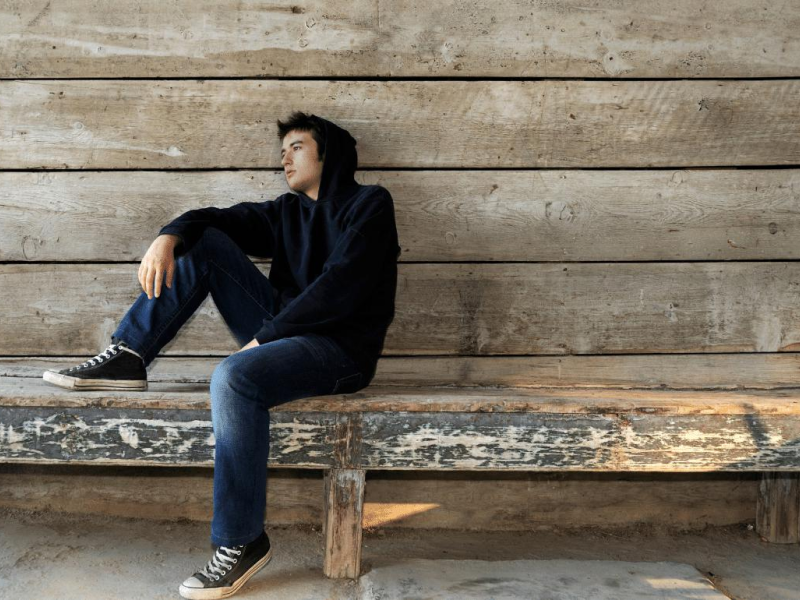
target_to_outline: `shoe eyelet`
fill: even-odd
[[[234,558],[233,561],[235,563],[237,563],[238,559]]]
[[[215,576],[215,581],[218,581],[220,578],[220,576]]]

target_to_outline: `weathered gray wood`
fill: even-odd
[[[727,526],[751,520],[756,501],[757,473],[676,473],[602,473],[514,472],[370,471],[363,526],[365,530],[383,527],[398,529],[466,529],[488,531],[535,531],[545,527],[591,527],[608,528],[646,524],[669,528],[704,530],[710,526]]]
[[[797,350],[800,339],[800,262],[738,262],[726,263],[454,264],[402,264],[399,269],[396,315],[385,341],[384,354],[451,354],[455,355],[665,353],[710,352],[773,352]],[[134,300],[143,293],[137,279],[137,265],[0,264],[0,303],[5,307],[0,317],[0,354],[28,356],[46,347],[49,354],[93,355],[107,346],[114,330]],[[209,296],[173,340],[162,349],[163,355],[229,353],[239,349]]]
[[[3,168],[144,169],[242,167],[275,168],[274,117],[300,95],[307,110],[340,121],[362,141],[362,167],[659,167],[797,165],[800,159],[798,81],[502,81],[412,82],[242,81],[60,81],[0,82],[0,122],[13,124],[0,141]],[[134,5],[123,29],[81,0],[66,5],[7,9],[0,17],[0,70],[12,77],[104,77],[214,75],[368,75],[634,77],[797,77],[799,10],[792,8],[753,18],[745,1],[707,11],[648,2],[635,17],[607,3],[590,12],[572,1],[545,8],[518,3],[475,13],[450,11],[443,19],[434,5],[410,12],[406,6],[323,4],[247,13],[231,27],[236,10],[154,9],[169,35],[156,41],[139,5]],[[781,479],[784,471],[798,471],[800,428],[795,405],[777,406],[784,393],[755,396],[770,410],[761,411],[734,393],[721,410],[720,396],[682,396],[663,412],[664,397],[607,396],[545,396],[550,405],[568,405],[567,413],[534,409],[534,397],[448,397],[376,399],[369,410],[331,411],[337,400],[310,398],[302,410],[275,410],[272,461],[277,465],[326,468],[326,575],[336,577],[359,576],[364,468],[433,469],[772,471]],[[769,263],[716,266],[696,264],[636,265],[523,266],[417,265],[402,272],[401,310],[386,348],[411,354],[774,352],[798,348],[795,265]],[[759,173],[766,198],[748,194],[742,173],[738,195],[710,196],[713,183],[669,193],[663,180],[649,191],[642,213],[624,207],[639,174],[623,174],[630,193],[611,205],[612,187],[592,205],[567,186],[541,190],[546,201],[503,214],[491,203],[511,186],[487,180],[478,189],[479,208],[462,209],[458,196],[441,196],[439,213],[426,212],[432,200],[400,222],[419,260],[693,260],[798,258],[789,249],[797,200],[793,185],[777,187],[787,174]],[[54,395],[9,394],[0,408],[0,460],[126,464],[209,464],[213,444],[203,390],[197,387],[184,400],[176,390],[132,399],[101,394],[65,401]],[[134,295],[124,267],[52,270],[0,270],[0,301],[12,307],[0,323],[0,352],[28,354],[54,338],[75,354],[99,350]],[[97,260],[94,244],[78,248],[76,257],[58,253],[62,230],[25,231],[34,220],[29,213],[0,249],[1,260]],[[797,531],[798,480],[792,472],[792,488],[764,492],[762,528],[776,538]],[[218,315],[206,305],[167,353],[199,348],[200,354],[229,352]],[[79,331],[74,326],[95,303],[91,286],[106,285],[99,319]],[[118,260],[137,260],[148,237],[133,228]],[[513,226],[516,248],[490,246]],[[532,239],[550,241],[546,251],[531,243],[524,258],[517,253]],[[527,172],[516,181],[517,191],[535,189]],[[690,172],[669,173],[676,190]],[[62,301],[82,285],[76,304]],[[380,410],[404,403],[413,411]],[[355,22],[343,14],[375,15]],[[701,228],[713,232],[698,243]],[[584,189],[601,188],[591,179]]]
[[[451,176],[437,171],[407,172],[366,171],[358,175],[360,183],[385,185],[393,195],[403,261],[464,261],[703,260],[800,259],[800,245],[793,242],[800,236],[800,169],[740,169],[700,170],[685,169],[665,171],[462,171]],[[140,261],[161,226],[187,210],[207,206],[227,206],[244,201],[271,200],[288,191],[283,173],[247,170],[199,172],[0,172],[0,261]],[[113,198],[113,202],[98,202],[98,198]]]
[[[800,469],[800,392],[699,392],[694,400],[689,392],[672,392],[673,396],[655,391],[586,391],[581,395],[557,391],[535,393],[513,390],[422,390],[391,391],[370,403],[367,393],[301,399],[271,410],[271,464],[313,468],[485,470],[664,471],[788,471]],[[23,397],[28,385],[16,383],[6,387],[0,395],[0,460],[7,462],[60,462],[139,464],[210,464],[213,441],[209,410],[201,410],[197,392],[187,393],[187,408],[165,408],[164,396],[171,392],[150,393],[56,392],[39,400]],[[176,397],[179,385],[172,385],[171,395]],[[439,396],[443,401],[439,405],[428,396]],[[15,385],[23,394],[13,395]]]
[[[456,167],[460,168],[758,166],[800,164],[800,144],[800,84],[797,80],[675,81],[394,81],[388,82],[272,80],[141,81],[0,80],[0,122],[12,124],[0,140],[0,162],[6,169],[185,168],[277,168],[280,164],[275,121],[301,98],[304,110],[327,117],[346,128],[359,140],[359,167]]]
[[[681,390],[711,389],[715,390],[795,388],[799,386],[800,353],[686,354],[656,355],[480,356],[425,357],[421,356],[385,356],[380,359],[375,377],[370,384],[371,391],[375,386],[433,387],[440,386],[476,387],[551,388],[660,389]],[[148,379],[151,383],[209,383],[214,367],[225,357],[221,356],[190,358],[160,356],[148,367]],[[76,357],[20,357],[0,359],[0,377],[40,379],[45,369],[58,370],[73,366],[79,361]]]
[[[777,543],[800,543],[800,473],[764,472],[758,489],[757,506],[756,529],[760,536],[768,542]]]
[[[56,511],[60,513],[103,515],[118,517],[155,519],[161,521],[168,519],[186,519],[209,523],[213,516],[213,468],[209,465],[159,467],[132,465],[121,468],[118,464],[103,466],[95,464],[78,465],[67,462],[57,464],[21,463],[4,464],[0,461],[0,509],[22,509],[26,511]],[[267,497],[267,521],[269,525],[320,525],[322,521],[322,473],[315,470],[286,468],[269,469],[266,487]],[[697,523],[709,502],[726,497],[738,483],[736,502],[717,515],[717,523],[724,524],[735,521],[748,505],[754,482],[735,478],[713,482],[704,502],[696,505],[697,516],[689,516],[688,523]],[[693,493],[682,478],[672,492],[663,497],[661,508],[651,513],[654,517],[662,513],[667,519],[671,503],[684,504]],[[606,498],[615,497],[624,502],[624,488],[630,486],[630,482],[620,481],[617,485],[611,484],[617,493],[606,493]],[[655,482],[657,495],[664,495],[663,483]]]
[[[795,3],[784,3],[762,11],[746,0],[713,3],[641,1],[626,6],[610,0],[595,1],[589,6],[578,0],[540,3],[518,0],[502,3],[481,2],[470,6],[433,3],[313,0],[299,5],[216,3],[201,6],[188,0],[166,4],[138,1],[122,3],[72,0],[45,5],[17,2],[0,6],[0,74],[4,77],[326,76],[545,77],[732,77],[797,76],[800,11]]]
[[[86,408],[55,409],[40,407],[16,407],[0,406],[0,460],[6,462],[29,462],[51,463],[63,461],[99,464],[186,465],[213,465],[214,440],[210,412],[192,409],[176,410],[152,409]],[[270,465],[318,468],[331,466],[334,416],[326,413],[284,414],[270,412]]]
[[[543,413],[477,414],[451,413],[364,414],[361,466],[368,469],[448,469],[481,470],[485,469],[611,471],[723,471],[800,470],[800,417],[785,418],[756,415],[687,415],[681,416],[605,414],[587,415]]]
[[[529,412],[584,415],[627,414],[660,415],[761,415],[793,417],[800,415],[800,389],[752,390],[696,390],[569,388],[512,388],[396,386],[370,385],[359,392],[300,399],[272,408],[273,412],[298,413],[330,412],[338,415],[334,426],[344,434],[362,425],[345,421],[344,413],[388,412],[392,413],[437,412],[480,413],[525,413]],[[0,406],[25,408],[46,407],[56,411],[77,408],[129,408],[153,410],[210,410],[211,404],[208,384],[150,383],[147,392],[91,391],[68,391],[45,382],[41,378],[0,378]],[[361,452],[353,444],[346,445],[337,452],[343,459]]]
[[[324,502],[323,535],[325,542],[323,570],[328,578],[344,578],[357,579],[360,574],[361,563],[363,503],[365,490],[365,471],[357,469],[343,469],[335,468],[326,470],[324,476]]]
[[[412,529],[442,528],[451,530],[526,531],[555,526],[622,527],[644,522],[661,527],[702,530],[709,526],[726,526],[753,519],[759,473],[648,473],[468,472],[370,471],[363,509],[363,530],[385,527]],[[156,519],[189,519],[208,523],[213,515],[213,470],[209,467],[158,467],[78,465],[66,463],[56,465],[0,463],[0,509],[51,510],[68,513]],[[269,470],[267,486],[267,524],[322,526],[324,470],[280,468]]]

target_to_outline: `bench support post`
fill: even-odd
[[[333,468],[325,471],[324,482],[324,499],[323,536],[325,540],[325,549],[323,571],[328,578],[345,578],[356,579],[360,576],[362,539],[362,516],[365,485],[365,471],[358,469],[341,469]]]
[[[756,531],[766,541],[776,543],[800,543],[800,473],[792,472],[763,472],[758,490],[756,524]]]

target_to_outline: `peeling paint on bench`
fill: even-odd
[[[44,407],[18,408],[0,407],[0,461],[22,461],[117,462],[143,464],[213,464],[214,435],[209,410],[124,410],[109,408],[74,408],[67,411]],[[332,428],[336,418],[318,413],[305,413],[299,416],[286,413],[271,417],[271,432],[270,463],[312,467],[330,466],[332,453]]]
[[[307,468],[481,470],[565,471],[775,471],[800,469],[800,420],[785,415],[661,415],[518,413],[369,412],[365,413],[284,412],[273,410],[270,415],[270,465]],[[89,408],[0,407],[0,461],[56,461],[186,465],[213,465],[214,436],[209,410]]]

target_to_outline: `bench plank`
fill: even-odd
[[[621,389],[754,389],[797,388],[800,369],[800,353],[761,353],[707,354],[640,355],[502,356],[402,357],[384,356],[379,360],[376,375],[370,386],[391,386],[427,388],[458,386],[462,389],[475,386],[530,389],[555,388],[568,390],[588,388]],[[148,368],[149,383],[209,383],[214,368],[225,356],[191,358],[187,357],[160,356]],[[40,380],[44,370],[71,367],[79,360],[75,357],[19,357],[0,359],[0,376]]]
[[[0,462],[19,462],[54,463],[65,461],[73,463],[158,465],[213,465],[214,434],[209,410],[181,409],[60,408],[32,407],[28,408],[0,406]],[[329,413],[306,413],[299,414],[277,413],[270,418],[270,465],[321,468],[331,466],[336,416]]]
[[[448,386],[444,387],[371,385],[355,393],[319,396],[295,400],[274,408],[273,411],[298,413],[309,412],[353,413],[384,412],[456,412],[465,413],[508,412],[530,412],[595,415],[600,414],[719,415],[766,415],[791,417],[800,414],[800,388],[768,390],[685,390],[651,389],[470,387]],[[96,408],[187,409],[210,410],[209,383],[150,382],[147,392],[94,391],[71,391],[56,387],[38,378],[0,377],[0,405],[9,407]]]
[[[707,471],[800,470],[800,390],[755,391],[519,390],[423,390],[370,387],[360,393],[300,399],[272,409],[270,464],[317,468],[482,470]],[[211,464],[213,443],[207,390],[189,392],[179,400],[181,385],[154,384],[154,392],[71,392],[17,378],[0,389],[0,460],[7,462],[62,461],[131,464]],[[36,395],[46,386],[54,390]]]
[[[590,415],[546,413],[480,413],[474,414],[452,413],[369,413],[364,415],[361,466],[371,469],[522,470],[635,471],[751,471],[800,469],[800,417],[777,417],[753,415],[683,415],[677,416],[609,414]]]

